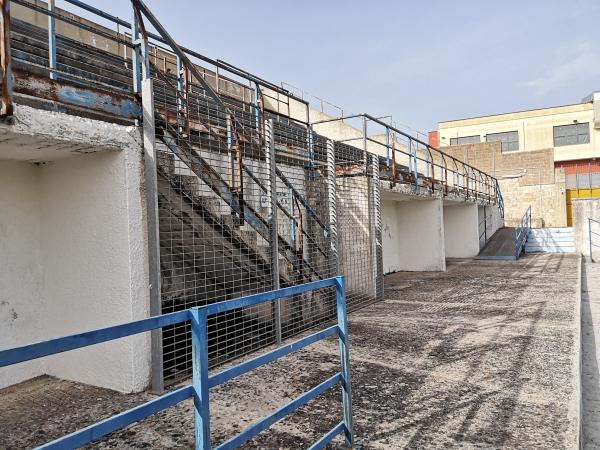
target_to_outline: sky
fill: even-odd
[[[231,0],[225,1],[143,0],[178,43],[214,59],[221,59],[277,84],[285,82],[343,108],[345,112],[389,116],[399,123],[423,132],[436,129],[439,121],[574,103],[600,87],[600,2],[592,0],[486,0],[421,1],[291,0]],[[131,16],[130,2],[126,0],[84,0],[88,3],[129,21]],[[57,6],[63,7],[65,0],[57,0]]]

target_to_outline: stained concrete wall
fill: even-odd
[[[476,256],[479,252],[479,221],[478,206],[475,204],[449,204],[444,206],[443,211],[445,254],[446,258],[468,258]]]
[[[587,259],[589,256],[589,228],[588,219],[592,218],[600,221],[600,198],[593,198],[589,199],[576,199],[572,201],[573,209],[573,226],[575,230],[576,251],[583,253]],[[600,247],[593,246],[593,257],[595,261],[600,261]],[[592,232],[600,234],[600,224],[592,223]],[[592,243],[600,246],[600,236],[592,236]]]
[[[15,135],[0,146],[0,278],[0,347],[5,348],[148,317],[149,311],[145,201],[143,186],[142,152],[123,126],[124,138],[129,137],[130,144],[122,146],[120,151],[106,151],[62,158],[42,164],[34,164],[24,161],[2,161],[2,152],[17,139]],[[149,384],[150,336],[140,335],[109,343],[90,347],[6,368],[0,369],[0,388],[44,373],[126,392],[142,390]],[[40,140],[36,145],[40,148],[55,145],[49,140]],[[108,139],[114,139],[119,130],[115,129]]]
[[[384,273],[399,271],[445,271],[443,213],[442,200],[437,199],[399,201],[394,199],[382,199],[382,225]]]

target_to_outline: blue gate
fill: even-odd
[[[346,302],[343,276],[326,279],[272,291],[211,304],[206,306],[158,316],[128,323],[0,351],[0,368],[26,361],[120,338],[191,320],[193,351],[193,371],[192,384],[167,393],[139,406],[101,421],[39,447],[45,449],[69,449],[85,445],[117,430],[177,404],[188,398],[194,398],[196,449],[206,450],[211,448],[210,431],[210,404],[209,389],[332,335],[338,335],[342,370],[252,425],[215,448],[222,449],[234,449],[335,385],[340,383],[342,392],[343,420],[313,444],[312,449],[321,449],[339,434],[344,433],[346,446],[353,446],[353,435],[349,357],[349,345],[346,314]],[[208,369],[208,351],[207,320],[208,316],[308,292],[329,287],[336,287],[337,324],[209,376]]]

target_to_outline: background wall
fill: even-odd
[[[451,204],[443,206],[444,241],[445,243],[445,258],[468,258],[477,256],[479,252],[479,213],[477,204]]]
[[[587,259],[589,256],[589,231],[588,218],[600,220],[600,198],[592,198],[590,199],[581,199],[573,200],[573,225],[575,229],[575,233],[576,247],[577,251],[583,253]],[[600,247],[593,247],[593,256],[595,261],[600,261]],[[600,224],[592,223],[592,232],[600,234]],[[600,245],[600,236],[593,236],[592,239],[595,244]]]
[[[445,261],[442,201],[437,199],[429,200],[398,201],[390,200],[382,200],[382,225],[384,274],[400,270],[411,271],[445,271]]]
[[[500,142],[478,143],[443,148],[446,152],[497,178],[503,195],[505,208],[505,222],[507,226],[514,226],[522,217],[529,205],[532,206],[533,227],[563,227],[567,225],[565,185],[564,169],[554,169],[554,149],[549,149],[537,151],[502,153]]]

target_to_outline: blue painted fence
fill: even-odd
[[[520,223],[516,226],[515,231],[515,259],[518,260],[520,256],[524,251],[527,240],[528,233],[531,227],[531,206],[529,206],[525,213],[522,217]]]
[[[341,276],[211,304],[203,307],[157,316],[142,320],[0,351],[0,368],[26,361],[120,338],[191,320],[191,328],[193,348],[193,371],[192,384],[167,393],[146,403],[38,447],[44,449],[70,449],[87,444],[117,430],[177,404],[188,398],[194,398],[196,449],[206,450],[211,448],[210,431],[210,402],[209,389],[332,335],[338,336],[342,370],[272,413],[251,425],[243,431],[220,445],[217,449],[233,449],[248,441],[259,433],[335,385],[340,383],[342,394],[343,420],[318,440],[310,449],[320,449],[340,434],[344,434],[346,446],[353,446],[353,435],[349,351],[344,280]],[[208,369],[208,349],[207,320],[208,316],[328,287],[335,287],[337,303],[337,324],[261,355],[209,376]]]

